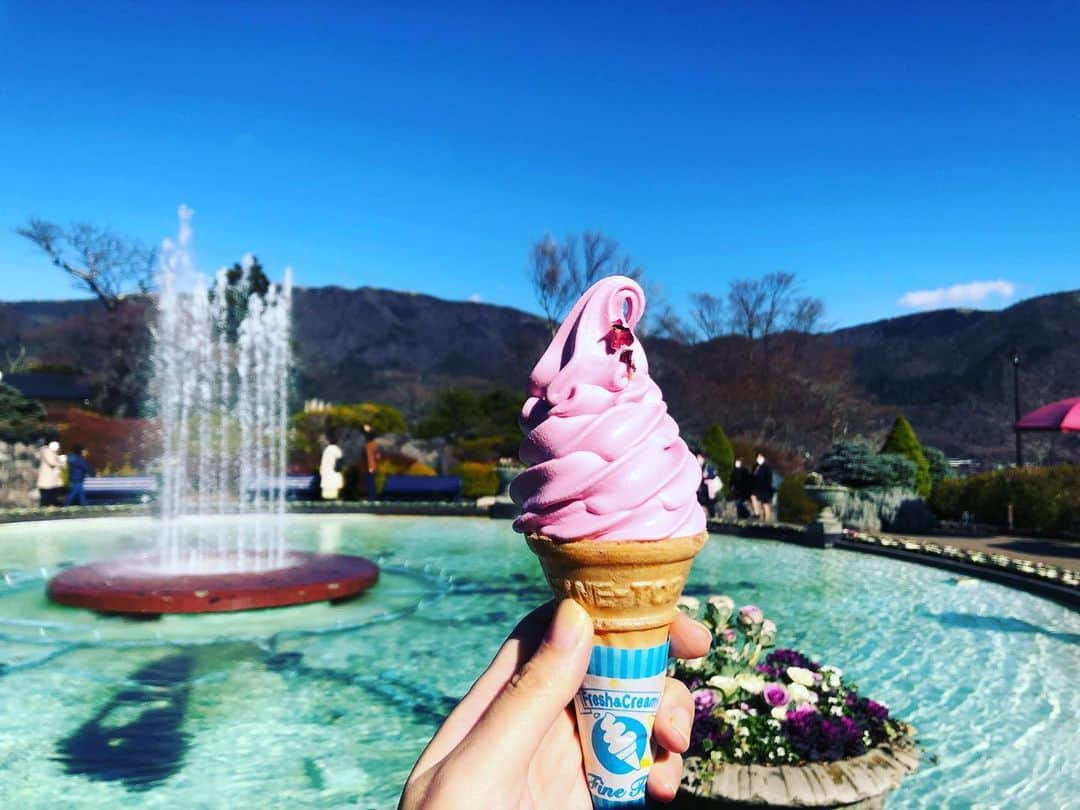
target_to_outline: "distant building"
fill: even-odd
[[[39,401],[48,409],[53,409],[88,406],[90,399],[90,387],[75,374],[57,373],[12,373],[3,375],[2,382],[16,389],[26,397]]]

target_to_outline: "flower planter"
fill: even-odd
[[[818,506],[820,511],[816,520],[808,526],[806,534],[813,544],[825,548],[832,548],[835,538],[842,534],[842,526],[835,514],[834,509],[848,490],[843,486],[826,484],[814,485],[804,486],[804,491]]]
[[[860,756],[838,761],[781,766],[721,764],[712,768],[710,773],[702,779],[703,760],[688,756],[678,796],[671,807],[681,810],[700,810],[768,808],[845,808],[849,810],[877,810],[884,807],[887,796],[899,786],[903,778],[918,769],[920,754],[915,745],[879,745]]]

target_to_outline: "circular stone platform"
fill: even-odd
[[[146,558],[121,558],[101,561],[65,570],[51,579],[47,589],[49,599],[58,603],[106,613],[147,615],[241,611],[349,598],[373,586],[379,577],[378,565],[364,558],[346,555],[321,555],[308,552],[290,551],[285,566],[270,570],[221,573],[169,573],[153,568]]]

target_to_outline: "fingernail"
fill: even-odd
[[[591,632],[591,619],[585,610],[570,599],[564,599],[559,604],[546,636],[546,642],[555,649],[569,651],[579,647],[587,632]]]

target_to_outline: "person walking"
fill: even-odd
[[[70,506],[77,501],[82,506],[87,506],[87,501],[84,489],[85,478],[94,476],[94,472],[87,460],[87,451],[80,445],[76,443],[67,458],[67,464],[69,471],[69,492],[64,502],[65,507]]]
[[[63,486],[62,470],[64,465],[64,457],[59,453],[60,447],[58,441],[52,441],[40,448],[39,457],[40,462],[37,481],[37,487],[39,491],[39,502],[42,507],[57,505],[59,491]]]
[[[368,500],[374,500],[376,496],[376,490],[375,475],[380,454],[376,440],[376,435],[370,424],[365,424],[363,428],[365,439],[364,449],[365,453],[367,491],[366,495]]]
[[[752,494],[751,498],[754,509],[755,515],[765,522],[771,522],[771,508],[774,491],[772,470],[767,463],[763,454],[759,453],[756,458],[756,464],[752,474]]]
[[[732,494],[735,500],[736,512],[738,519],[748,519],[752,514],[750,506],[752,495],[752,477],[750,471],[743,463],[742,458],[735,458],[731,479]]]
[[[344,479],[340,470],[343,453],[337,442],[336,434],[333,429],[328,429],[326,433],[327,445],[322,453],[319,470],[322,499],[328,501],[337,500],[344,485]]]
[[[702,477],[697,496],[700,505],[705,509],[707,518],[715,517],[716,504],[723,486],[722,480],[718,475],[713,467],[701,452],[696,452],[696,459],[701,467]]]

